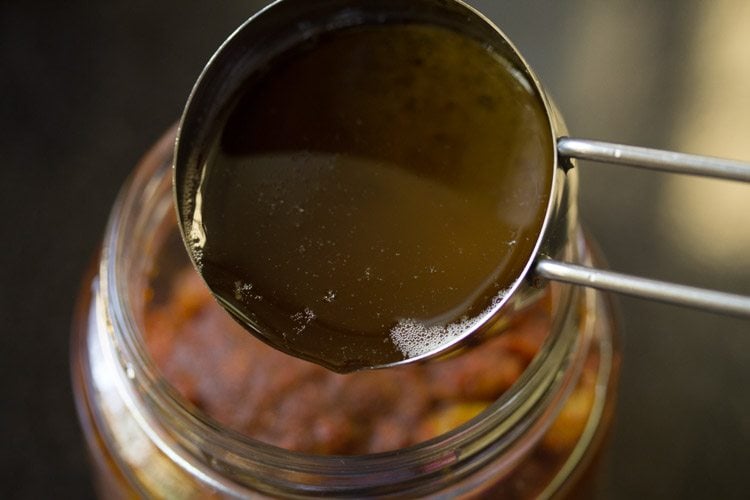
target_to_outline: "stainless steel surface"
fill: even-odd
[[[685,174],[730,180],[750,182],[750,164],[726,159],[687,154],[670,151],[575,138],[562,137],[558,141],[558,152],[564,156],[584,160],[589,160],[681,174]]]
[[[203,69],[190,94],[179,124],[174,163],[174,196],[180,232],[196,271],[204,275],[201,263],[205,241],[203,223],[196,216],[196,202],[200,197],[201,176],[215,124],[222,117],[227,105],[242,85],[260,68],[273,62],[276,56],[295,44],[319,34],[344,27],[391,22],[425,23],[443,26],[479,40],[489,48],[512,63],[529,84],[543,107],[552,139],[567,134],[567,129],[555,105],[547,95],[537,77],[518,51],[501,31],[482,14],[459,0],[277,0],[248,20],[226,39]],[[487,304],[487,312],[459,334],[447,336],[438,347],[418,354],[404,355],[404,359],[374,365],[369,368],[388,368],[436,356],[461,347],[462,342],[478,331],[486,328],[488,322],[501,308],[509,313],[539,296],[539,290],[523,278],[532,268],[537,254],[560,259],[575,259],[575,245],[569,243],[578,227],[577,208],[577,171],[558,161],[558,155],[551,151],[554,160],[550,166],[552,180],[543,226],[534,243],[534,250],[517,278],[499,299]],[[251,321],[252,311],[236,310],[219,301],[251,333],[268,342],[276,335],[265,335],[256,322]],[[207,279],[209,288],[218,284]],[[551,140],[550,149],[556,148],[556,143]],[[275,344],[276,349],[284,350],[283,346]]]
[[[275,54],[297,41],[319,32],[346,26],[396,19],[405,19],[444,24],[481,38],[523,70],[544,102],[553,136],[557,138],[557,153],[563,157],[641,167],[649,169],[750,182],[750,166],[741,162],[661,150],[567,137],[565,125],[535,75],[509,40],[486,19],[461,2],[436,2],[432,0],[375,2],[343,0],[320,2],[299,2],[284,0],[273,4],[238,28],[206,65],[191,94],[181,120],[175,158],[174,188],[181,233],[199,273],[200,245],[192,241],[190,228],[195,225],[193,203],[204,158],[205,144],[212,125],[239,86],[258,66],[268,63]],[[524,272],[543,272],[544,277],[636,296],[750,318],[750,298],[623,275],[571,267],[563,274],[564,263],[539,262],[534,269],[532,259]],[[544,257],[559,258],[577,220],[576,182],[569,172],[556,163],[548,215],[536,249]],[[523,302],[531,290],[520,281],[511,289],[512,302]],[[454,338],[450,343],[425,355],[404,360],[413,361],[458,346]],[[246,51],[250,45],[256,50]],[[461,338],[470,336],[469,330]]]
[[[619,273],[546,259],[541,259],[536,266],[534,271],[544,278],[606,291],[611,291],[641,298],[648,299],[720,313],[733,315],[750,319],[750,297],[682,285]]]

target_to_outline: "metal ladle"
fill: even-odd
[[[588,160],[739,181],[750,182],[750,165],[739,162],[644,148],[570,138],[559,114],[536,77],[523,58],[500,30],[473,8],[457,0],[279,0],[252,17],[225,41],[204,69],[191,94],[181,120],[175,153],[174,176],[175,199],[181,233],[196,267],[200,258],[190,234],[191,225],[195,223],[195,198],[211,137],[211,128],[246,79],[264,65],[272,64],[274,56],[293,46],[318,34],[347,27],[395,22],[413,22],[440,25],[479,40],[511,62],[533,86],[546,111],[553,137],[557,138],[551,194],[544,225],[537,242],[534,253],[505,301],[497,304],[490,316],[511,301],[530,294],[543,280],[554,280],[727,314],[750,318],[750,297],[692,287],[626,275],[564,262],[565,247],[577,222],[575,211],[575,159]],[[431,356],[456,345],[473,333],[473,329],[432,351],[403,361],[411,361]]]

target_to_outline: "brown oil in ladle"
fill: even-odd
[[[523,273],[541,233],[551,190],[554,146],[546,113],[532,86],[506,60],[476,40],[442,27],[418,24],[388,24],[336,29],[285,50],[247,80],[216,124],[195,195],[193,220],[188,223],[190,250],[204,278],[223,306],[258,337],[282,350],[339,371],[391,364],[430,353],[484,321]]]

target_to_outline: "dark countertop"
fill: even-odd
[[[0,90],[0,153],[6,165],[0,202],[5,249],[0,255],[3,408],[0,496],[13,498],[92,497],[86,456],[73,405],[69,378],[68,347],[71,315],[80,280],[95,251],[117,190],[141,154],[177,119],[192,84],[206,60],[226,35],[264,2],[4,2],[0,8]],[[519,2],[509,5],[489,0],[474,2],[509,34],[555,97],[573,132],[583,136],[750,160],[750,29],[750,5],[742,0],[662,2]],[[745,498],[750,447],[750,322],[631,299],[621,299],[625,346],[619,406],[600,491],[602,498]],[[597,165],[581,165],[581,215],[615,269],[750,294],[750,226],[740,215],[750,213],[750,189],[711,180],[698,184],[658,174]]]

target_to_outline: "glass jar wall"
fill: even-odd
[[[86,279],[73,336],[73,374],[79,413],[95,468],[98,492],[105,498],[140,496],[171,497],[321,496],[458,495],[521,498],[563,495],[591,485],[588,476],[605,436],[614,399],[618,357],[611,307],[598,292],[550,284],[536,301],[497,323],[499,334],[452,358],[401,368],[339,376],[269,349],[226,319],[188,263],[176,229],[171,198],[171,156],[175,133],[171,131],[148,153],[123,190],[113,210],[96,270]],[[583,263],[591,259],[584,239],[578,233],[567,249],[572,259]]]

